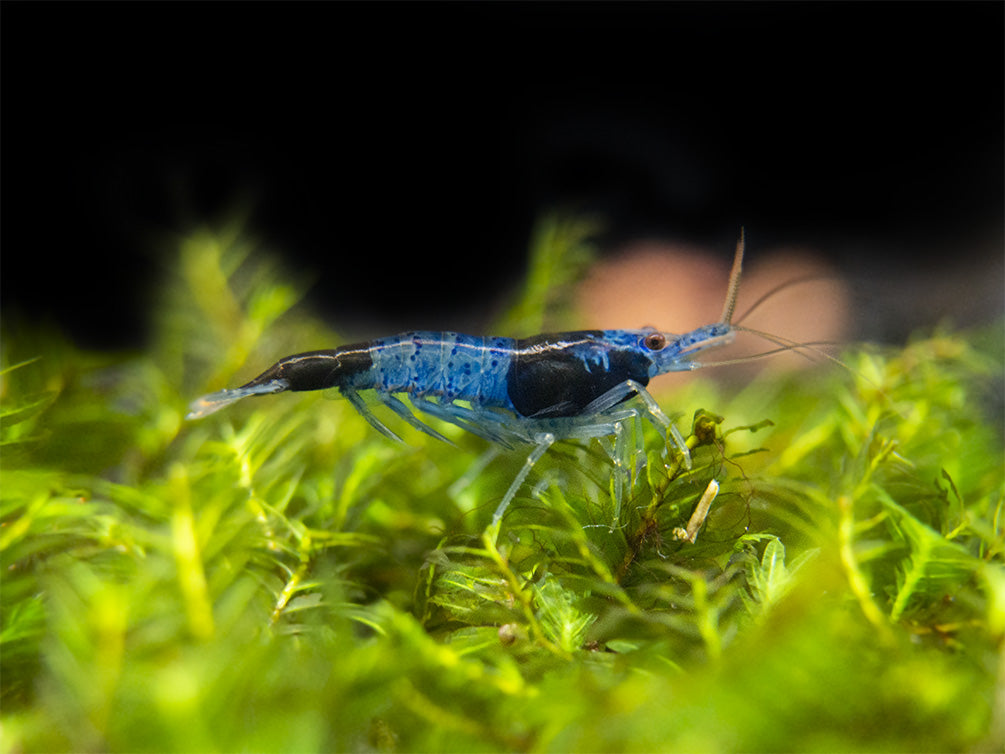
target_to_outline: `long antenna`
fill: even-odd
[[[723,311],[719,322],[722,324],[730,324],[734,312],[742,270],[742,265],[745,243],[745,232],[741,226],[741,234],[738,241],[735,254],[729,281],[729,285]]]

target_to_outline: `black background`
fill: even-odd
[[[310,303],[333,321],[364,320],[391,331],[419,327],[458,327],[520,279],[532,224],[541,213],[557,206],[604,213],[606,249],[636,237],[661,237],[710,243],[727,255],[742,224],[754,249],[780,243],[815,244],[879,296],[913,301],[917,312],[877,333],[890,335],[954,310],[933,310],[926,297],[945,275],[956,281],[952,300],[990,296],[976,317],[1002,312],[1003,86],[1003,3],[375,4],[272,3],[72,4],[5,2],[0,7],[2,38],[2,301],[9,323],[53,317],[84,346],[141,346],[162,264],[155,241],[249,207],[248,228],[282,253],[290,266],[316,272]]]

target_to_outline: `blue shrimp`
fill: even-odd
[[[480,337],[451,332],[416,331],[327,350],[306,352],[284,358],[245,385],[205,395],[192,403],[187,419],[199,419],[245,397],[291,391],[306,391],[336,388],[374,428],[391,439],[401,439],[375,416],[359,394],[373,389],[378,400],[413,427],[447,443],[448,439],[418,418],[398,396],[405,393],[416,411],[452,424],[505,448],[532,444],[533,448],[493,514],[492,527],[497,528],[508,506],[534,465],[558,439],[615,438],[608,452],[615,467],[615,502],[620,507],[628,439],[626,425],[631,421],[638,427],[645,416],[680,453],[686,469],[691,467],[690,454],[682,436],[645,387],[652,378],[666,372],[696,370],[703,365],[693,357],[698,352],[732,342],[737,328],[731,322],[742,269],[744,242],[742,233],[737,247],[721,321],[679,335],[648,328],[634,330],[590,330],[537,335],[521,339],[502,337]]]

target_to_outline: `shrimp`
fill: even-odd
[[[187,419],[199,419],[248,396],[336,388],[377,431],[394,440],[402,439],[377,418],[359,394],[372,389],[378,401],[416,429],[444,442],[451,442],[419,417],[397,395],[405,394],[416,411],[454,425],[503,447],[532,446],[525,462],[495,510],[491,526],[497,529],[507,508],[535,464],[558,439],[615,438],[608,452],[615,467],[615,501],[619,509],[625,475],[629,421],[639,427],[644,416],[680,454],[685,467],[691,469],[690,453],[680,433],[645,387],[652,378],[666,372],[696,370],[704,365],[693,357],[698,352],[731,343],[738,328],[731,323],[742,270],[744,239],[742,232],[737,246],[721,321],[678,335],[649,327],[636,330],[592,330],[542,334],[520,339],[471,336],[453,332],[415,331],[327,350],[309,351],[284,358],[240,388],[220,390],[193,401]]]

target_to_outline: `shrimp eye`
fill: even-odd
[[[663,349],[667,344],[667,339],[663,333],[656,332],[646,336],[643,341],[644,345],[651,350],[656,351]]]

